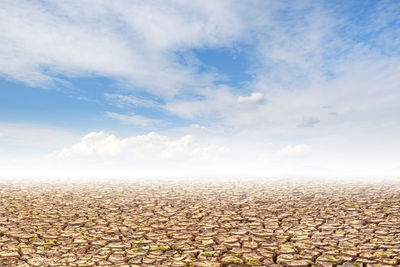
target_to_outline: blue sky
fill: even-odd
[[[2,177],[89,177],[231,176],[266,177],[271,176],[314,177],[396,176],[400,175],[400,107],[400,3],[396,1],[153,1],[30,1],[19,0],[0,2],[0,167],[3,171]]]

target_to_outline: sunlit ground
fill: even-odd
[[[253,266],[399,266],[400,260],[400,182],[393,181],[365,182],[338,182],[315,180],[292,181],[288,180],[222,180],[217,182],[196,180],[187,181],[181,180],[128,181],[67,183],[22,182],[0,181],[0,257],[2,266]]]

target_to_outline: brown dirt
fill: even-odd
[[[193,182],[171,181],[57,184],[0,182],[0,266],[290,266],[294,267],[321,266],[400,266],[400,183],[335,183],[310,181],[296,182],[258,181]]]

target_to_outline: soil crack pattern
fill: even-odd
[[[259,180],[212,181],[156,180],[148,181],[124,181],[84,183],[0,182],[0,266],[215,266],[228,267],[241,266],[332,267],[336,266],[347,267],[353,266],[370,267],[400,266],[400,182],[332,182],[313,180],[289,181]]]

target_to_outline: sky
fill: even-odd
[[[341,1],[199,1],[63,0],[57,1],[35,0],[0,0],[0,178],[90,179],[107,178],[152,178],[195,177],[199,178],[260,177],[400,177],[400,1],[359,0]]]

